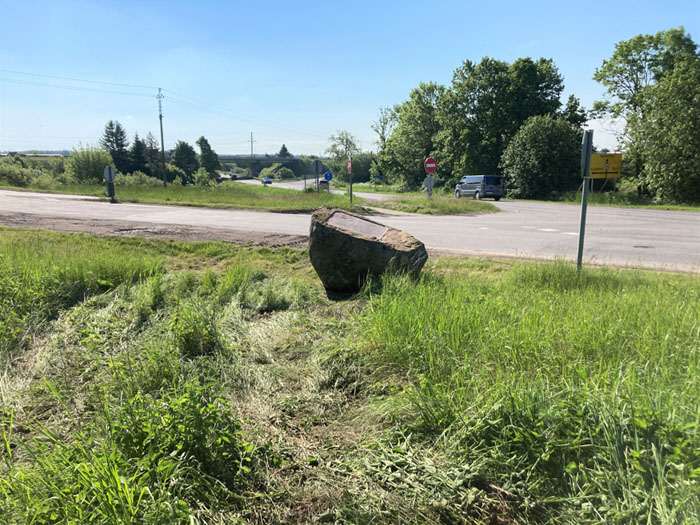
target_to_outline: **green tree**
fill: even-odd
[[[593,78],[607,88],[608,100],[596,101],[593,112],[594,116],[620,118],[624,121],[624,130],[619,138],[626,155],[626,163],[632,167],[632,173],[637,182],[639,193],[648,192],[648,183],[645,179],[644,170],[644,153],[638,146],[639,135],[634,133],[630,126],[630,122],[638,123],[646,118],[645,111],[652,106],[644,102],[650,87],[672,73],[676,69],[676,64],[690,58],[697,59],[698,55],[697,46],[683,28],[681,27],[659,32],[653,35],[639,35],[616,44],[614,53],[595,73]]]
[[[278,153],[277,156],[283,158],[288,158],[293,156],[288,150],[285,144],[283,144]]]
[[[582,132],[562,118],[548,115],[530,117],[510,142],[503,155],[501,167],[506,178],[506,184],[509,196],[524,198],[553,198],[562,192],[574,190],[581,184],[580,163],[580,148]]]
[[[111,156],[115,165],[116,170],[123,173],[128,173],[130,170],[130,161],[128,148],[129,144],[125,130],[118,121],[114,121],[110,120],[105,126],[104,132],[100,142],[102,146]]]
[[[576,127],[582,127],[588,120],[585,109],[580,104],[580,100],[572,94],[568,97],[567,103],[561,114],[564,119],[572,125]]]
[[[345,158],[358,152],[357,139],[356,137],[346,130],[339,130],[336,135],[331,135],[328,140],[330,144],[326,151],[330,155],[335,158]]]
[[[452,182],[465,174],[495,173],[503,153],[510,140],[528,118],[537,115],[553,114],[559,110],[563,81],[551,59],[541,58],[534,62],[531,58],[520,58],[511,64],[485,57],[478,65],[468,60],[454,72],[452,84],[440,101],[439,120],[442,128],[438,138],[440,146],[440,165],[443,172],[447,172]]]
[[[398,121],[398,116],[399,106],[395,105],[394,107],[379,107],[379,115],[376,121],[371,126],[372,130],[377,134],[377,139],[375,142],[379,149],[379,153],[384,151],[388,139],[391,135]]]
[[[218,169],[220,169],[220,164],[217,153],[213,150],[205,137],[201,136],[196,143],[200,149],[199,163],[201,167],[205,168],[211,177],[215,177]]]
[[[146,173],[151,176],[162,179],[162,167],[160,145],[156,138],[149,132],[144,142],[145,146],[145,154],[147,165],[147,169]]]
[[[66,173],[77,182],[86,183],[98,183],[103,180],[105,167],[114,165],[113,160],[109,153],[100,148],[88,145],[84,146],[80,145],[77,149],[75,147],[66,161]]]
[[[187,184],[191,183],[193,180],[193,173],[199,168],[199,164],[197,158],[194,148],[185,141],[178,141],[172,155],[171,163],[181,169],[185,174],[186,178],[183,182]]]
[[[386,173],[390,182],[399,184],[407,189],[417,189],[425,177],[424,160],[436,151],[436,139],[440,126],[437,115],[439,102],[445,90],[443,86],[433,83],[421,83],[410,92],[409,99],[395,108],[396,126],[386,140],[385,146],[378,155],[377,164],[382,172]],[[389,111],[384,116],[390,125],[392,116]]]
[[[139,171],[144,173],[148,173],[148,162],[146,156],[146,145],[144,141],[139,138],[138,133],[136,133],[129,152],[130,162],[130,168],[131,172]]]
[[[642,175],[652,194],[661,201],[700,202],[700,59],[690,57],[676,63],[673,72],[665,76],[646,91],[641,110],[645,117],[635,116],[631,117],[628,124],[630,136],[641,153],[644,165]]]

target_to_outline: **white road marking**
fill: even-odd
[[[556,229],[552,229],[544,228],[546,229],[539,228],[538,231],[551,232],[555,232],[560,231]]]
[[[576,236],[579,234],[575,232],[562,232],[563,234],[568,235],[572,235]]]
[[[522,226],[522,228],[527,229],[536,229],[536,227],[530,226]]]
[[[481,227],[478,229],[483,230],[489,230],[489,228],[487,227]]]

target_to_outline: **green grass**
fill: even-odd
[[[671,203],[660,203],[654,202],[650,197],[638,197],[635,191],[620,191],[618,192],[589,192],[588,203],[592,205],[610,206],[649,209],[655,209],[679,211],[700,211],[700,205],[677,204]],[[582,199],[582,192],[564,194],[558,202],[580,204]]]
[[[492,204],[483,201],[465,198],[459,199],[453,197],[437,195],[433,195],[429,200],[427,196],[407,197],[401,197],[394,199],[383,201],[376,206],[383,208],[405,212],[425,214],[465,214],[497,212],[498,208]]]
[[[213,187],[180,186],[170,185],[168,187],[116,186],[115,193],[117,201],[127,202],[176,205],[275,211],[280,212],[311,212],[322,206],[337,207],[345,209],[355,209],[357,205],[349,203],[349,197],[325,192],[320,193],[289,190],[261,185],[252,185],[234,182],[225,182]],[[29,187],[20,189],[93,196],[106,198],[102,185],[83,185],[72,184],[55,187],[49,190]]]
[[[0,291],[3,319],[17,312],[11,337],[6,338],[0,387],[0,514],[7,523],[441,523],[694,523],[700,510],[700,277],[611,269],[576,271],[572,266],[449,258],[432,259],[417,282],[398,275],[373,283],[351,300],[329,301],[302,250],[257,248],[212,242],[193,243],[0,229],[3,270]]]
[[[492,479],[532,521],[631,523],[691,523],[700,513],[700,281],[697,277],[665,276],[613,270],[587,270],[580,274],[568,264],[518,264],[499,281],[425,277],[419,285],[402,278],[389,280],[371,303],[371,314],[364,320],[367,343],[382,365],[398,367],[410,380],[402,394],[411,411],[406,423],[414,431],[443,440],[457,463],[483,462],[473,475]]]

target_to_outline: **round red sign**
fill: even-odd
[[[437,165],[436,160],[432,157],[430,157],[425,160],[424,164],[425,170],[428,173],[433,173],[437,170]]]

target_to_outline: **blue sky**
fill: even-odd
[[[364,149],[372,149],[375,136],[370,127],[380,107],[402,102],[421,80],[449,84],[453,71],[466,59],[477,61],[486,55],[509,62],[523,56],[552,58],[565,80],[564,100],[573,92],[587,108],[604,94],[602,87],[591,79],[596,67],[612,54],[617,41],[682,25],[700,43],[700,1],[526,2],[381,2],[176,2],[0,1],[2,28],[0,35],[0,150],[61,149],[98,141],[108,119],[119,120],[130,135],[159,134],[156,87],[164,88],[163,110],[166,149],[180,139],[192,143],[203,134],[219,153],[249,153],[249,135],[253,131],[255,153],[276,152],[284,142],[292,153],[318,154],[327,147],[327,138],[338,129],[346,129],[358,137]],[[615,143],[596,123],[596,145],[607,147]]]

